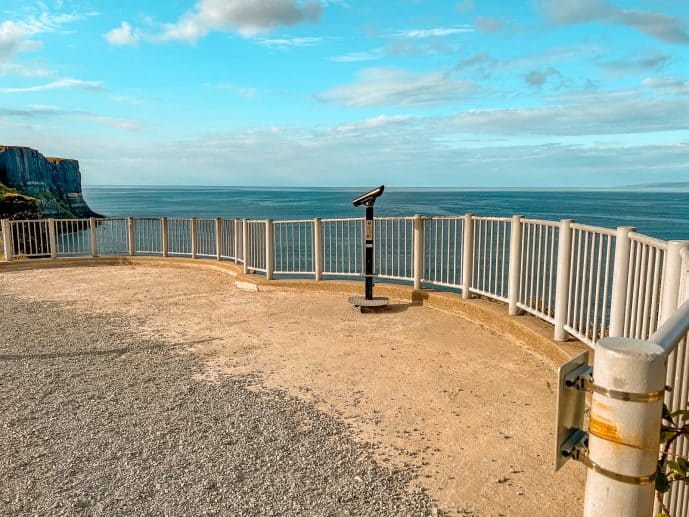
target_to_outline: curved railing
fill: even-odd
[[[571,336],[592,347],[604,338],[624,337],[639,340],[664,340],[674,347],[667,360],[667,385],[674,387],[664,398],[671,410],[685,409],[689,401],[689,356],[686,333],[689,328],[689,301],[677,312],[679,305],[689,298],[689,242],[663,241],[640,234],[630,227],[611,229],[579,224],[571,220],[551,221],[513,217],[486,217],[469,214],[446,217],[385,217],[375,219],[375,273],[379,279],[412,284],[415,288],[434,287],[459,291],[465,299],[477,295],[507,303],[511,315],[527,312],[554,326],[554,339],[562,341]],[[243,265],[244,272],[261,272],[269,279],[283,275],[298,275],[317,279],[361,276],[363,268],[363,218],[271,221],[239,219],[127,218],[2,221],[5,259],[138,255],[202,258],[233,261]],[[678,515],[685,515],[689,506],[689,489],[683,484],[665,496],[666,504]],[[689,454],[689,441],[673,444],[672,454]]]

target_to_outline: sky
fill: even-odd
[[[382,183],[399,187],[597,187],[689,180],[689,2],[669,0],[376,1],[332,0],[0,0],[0,144],[34,147],[47,155],[79,159],[85,185],[179,185],[362,186]]]

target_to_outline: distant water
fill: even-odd
[[[459,215],[470,212],[480,215],[505,216],[520,214],[528,217],[552,220],[571,218],[578,222],[606,227],[635,226],[640,232],[663,239],[689,239],[689,192],[551,191],[444,191],[388,189],[376,204],[376,215],[393,216],[421,214],[428,215]],[[84,187],[85,198],[93,210],[106,216],[230,218],[235,217],[285,219],[297,219],[347,217],[363,216],[363,208],[353,208],[351,201],[362,190],[340,189],[286,189],[219,187],[95,187]]]

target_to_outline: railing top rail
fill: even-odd
[[[48,219],[25,219],[23,220],[10,220],[10,223],[23,223],[32,222],[39,223],[43,223],[48,221]]]
[[[376,216],[375,215],[374,220],[393,220],[397,221],[402,220],[412,220],[415,218],[412,216],[390,216],[380,217]]]
[[[525,224],[539,225],[541,226],[558,227],[559,225],[559,221],[552,221],[540,219],[537,219],[523,218],[522,221]]]
[[[665,350],[666,354],[670,354],[681,340],[686,336],[689,331],[689,300],[687,300],[649,337],[648,341],[660,346]]]
[[[295,219],[293,220],[276,220],[275,219],[274,224],[292,224],[311,223],[311,224],[315,221],[312,219]]]
[[[668,242],[642,234],[635,232],[630,232],[629,236],[631,240],[639,242],[645,244],[667,251],[668,247]]]
[[[571,226],[572,229],[594,233],[603,234],[603,235],[614,236],[616,235],[616,230],[607,228],[590,225],[578,223],[572,223]]]
[[[488,216],[477,216],[476,215],[472,216],[472,220],[486,221],[507,222],[511,221],[511,217]]]
[[[353,222],[360,221],[364,221],[364,217],[359,217],[355,218],[335,218],[321,219],[321,222],[325,223],[334,222],[340,222],[355,221]]]
[[[250,224],[264,224],[269,220],[267,219],[250,219],[246,221]]]
[[[73,222],[84,221],[88,221],[91,219],[87,218],[56,218],[52,221],[59,222]],[[42,220],[40,221],[44,221],[46,220]]]
[[[424,219],[429,220],[455,220],[462,219],[465,217],[462,215],[445,215],[441,216],[422,216]]]

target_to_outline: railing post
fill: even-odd
[[[97,226],[95,217],[91,217],[89,220],[90,235],[91,243],[91,257],[98,257],[97,239],[96,230]]]
[[[475,222],[472,213],[468,213],[463,216],[462,249],[462,283],[463,285],[462,298],[467,299],[471,298],[471,294],[470,290],[473,284],[474,256],[474,230]]]
[[[1,223],[2,227],[3,237],[3,244],[4,258],[7,263],[13,260],[13,237],[11,225],[10,221],[7,219],[3,219]]]
[[[239,229],[241,224],[242,224],[240,219],[235,218],[233,226],[233,241],[234,259],[234,263],[237,264],[239,263],[239,252],[241,243],[239,237]]]
[[[134,256],[136,252],[135,228],[135,220],[131,217],[127,217],[128,236],[128,240],[129,256]]]
[[[274,264],[274,227],[272,219],[268,219],[265,223],[266,227],[265,234],[266,243],[265,241],[265,256],[266,278],[268,280],[272,280],[273,276]]]
[[[557,341],[567,341],[567,334],[564,328],[567,322],[569,307],[569,285],[571,269],[572,230],[571,225],[574,221],[570,219],[564,219],[560,221],[558,235],[558,248],[555,295],[554,320],[554,339]]]
[[[609,336],[616,337],[624,335],[626,305],[627,289],[630,259],[631,241],[629,234],[637,229],[633,227],[618,227],[616,233],[616,238],[612,287],[609,332]]]
[[[55,259],[57,256],[57,225],[54,219],[50,218],[48,221],[48,237],[50,256],[51,259]]]
[[[196,218],[191,218],[191,258],[196,260],[197,256],[197,238],[198,226]]]
[[[424,248],[425,240],[424,236],[425,224],[425,218],[420,214],[415,214],[413,221],[413,267],[414,289],[421,289],[424,269]]]
[[[319,282],[322,278],[323,264],[322,233],[322,226],[320,218],[315,218],[313,222],[313,232],[314,237],[313,242],[313,259],[315,280]]]
[[[682,276],[683,260],[682,258],[683,250],[689,250],[689,241],[673,241],[668,241],[668,248],[663,275],[663,279],[661,291],[661,300],[658,321],[658,327],[673,314],[680,305],[680,291]]]
[[[521,274],[521,259],[523,223],[522,222],[523,216],[519,215],[513,215],[511,223],[509,259],[508,280],[508,295],[509,315],[515,316],[521,314],[517,304],[519,300]]]
[[[168,221],[167,217],[162,217],[160,225],[161,227],[161,235],[162,257],[169,257],[169,240],[168,225]]]
[[[216,218],[215,221],[216,243],[216,256],[219,262],[222,258],[222,249],[223,245],[222,238],[222,218]]]
[[[666,355],[662,347],[651,342],[619,337],[612,338],[606,337],[595,344],[593,375],[596,387],[592,396],[588,443],[588,459],[591,464],[587,471],[584,506],[584,517],[632,516],[645,517],[652,515],[655,491],[653,479],[656,472],[666,369]],[[623,400],[626,393],[647,395],[649,400],[637,401]],[[615,475],[629,476],[629,480],[615,479]]]
[[[249,221],[246,219],[242,219],[242,246],[243,268],[243,273],[246,274],[249,272],[249,261],[248,257],[249,239]]]

